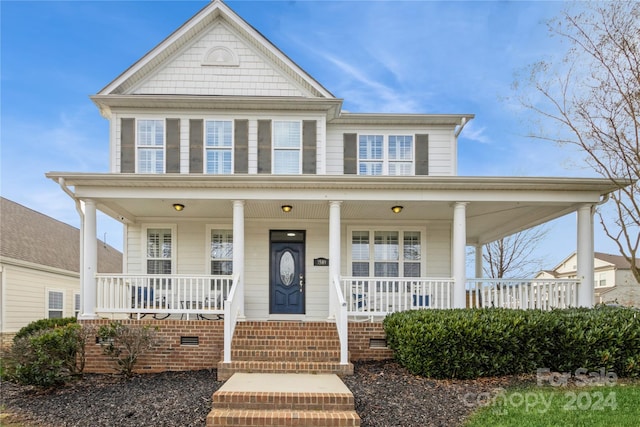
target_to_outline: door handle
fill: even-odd
[[[300,292],[303,292],[304,278],[304,277],[301,273],[299,276],[299,282]]]

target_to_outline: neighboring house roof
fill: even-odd
[[[613,265],[618,269],[630,269],[631,264],[621,255],[615,255],[598,252],[594,253],[595,258],[604,261]],[[640,268],[640,259],[636,259],[636,265]]]
[[[79,261],[80,233],[78,229],[0,196],[0,256],[13,259],[79,273]],[[100,241],[98,241],[98,272],[107,273],[117,273],[122,272],[122,253],[116,249]]]
[[[608,254],[600,252],[594,252],[594,258],[604,262],[612,265],[616,269],[630,269],[630,264],[623,256],[619,255]],[[555,266],[553,270],[543,270],[538,273],[537,277],[544,273],[552,275],[556,277],[558,276],[557,271],[567,262],[572,258],[576,256],[576,252],[574,250],[570,255],[563,259],[560,263]],[[639,268],[640,266],[640,259],[635,261]]]

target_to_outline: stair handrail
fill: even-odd
[[[233,278],[233,284],[227,298],[224,302],[224,338],[223,363],[231,363],[231,345],[240,310],[240,304],[244,304],[240,296],[243,294],[241,289],[238,288],[242,287],[239,274],[235,274]]]
[[[348,365],[348,329],[347,304],[341,289],[339,276],[335,275],[332,279],[332,283],[330,297],[333,301],[330,305],[335,310],[331,314],[335,320],[340,343],[340,365]]]

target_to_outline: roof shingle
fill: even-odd
[[[80,231],[76,228],[0,196],[0,255],[5,257],[75,272],[79,272],[79,265]],[[122,273],[122,253],[116,249],[98,240],[98,273]]]

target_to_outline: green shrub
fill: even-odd
[[[574,309],[549,311],[498,309],[419,310],[395,313],[385,318],[384,324],[388,345],[393,349],[397,360],[415,374],[437,378],[457,378],[464,379],[536,372],[537,368],[546,368],[560,372],[573,372],[580,367],[593,371],[603,368],[620,376],[640,377],[640,321],[637,317],[640,312],[631,309],[600,307],[595,309]]]
[[[14,341],[21,338],[31,335],[38,331],[47,330],[77,322],[76,317],[68,317],[64,318],[41,319],[30,323],[26,326],[22,328],[18,331],[14,337]]]
[[[7,365],[7,373],[10,378],[23,384],[47,387],[59,385],[80,374],[84,365],[84,352],[85,336],[82,328],[79,324],[71,322],[68,324],[50,329],[35,329],[31,334],[16,338],[10,352]]]
[[[126,377],[131,377],[139,357],[147,351],[158,345],[157,328],[152,328],[148,325],[142,326],[128,326],[118,322],[111,322],[110,324],[101,326],[98,330],[98,334],[104,353],[112,359],[116,363],[116,368],[120,374]]]

